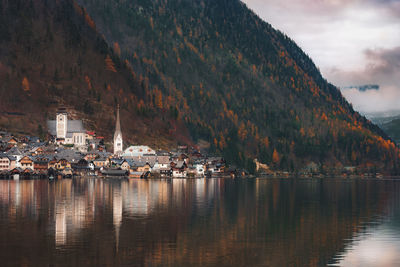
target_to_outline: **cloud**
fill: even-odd
[[[353,105],[354,109],[358,110],[366,115],[381,112],[394,111],[400,111],[399,98],[400,100],[400,90],[395,87],[387,86],[382,88],[379,90],[369,90],[362,92],[356,89],[348,89],[342,90],[343,94],[349,102]]]
[[[368,49],[363,52],[367,61],[365,68],[357,71],[343,71],[338,68],[331,69],[329,75],[335,83],[341,86],[352,85],[379,84],[381,88],[377,91],[371,91],[361,92],[355,89],[345,90],[341,91],[351,104],[352,103],[355,109],[363,113],[382,112],[392,110],[400,110],[400,46],[389,49]]]
[[[400,52],[400,0],[242,0],[263,19],[282,31],[292,38],[313,60],[320,69],[325,78],[334,84],[341,86],[372,84],[379,84],[381,88],[378,92],[346,92],[345,95],[358,111],[365,112],[377,109],[392,109],[398,104],[393,98],[400,99],[397,91],[400,91],[399,72]]]
[[[357,84],[376,83],[380,84],[382,86],[394,86],[400,88],[400,46],[387,49],[381,48],[364,50],[363,54],[366,61],[363,68],[351,71],[347,71],[339,67],[333,67],[328,70],[329,75],[335,84],[342,86]]]
[[[376,50],[369,49],[364,52],[368,60],[372,61],[371,65],[368,67],[367,71],[374,75],[383,75],[390,76],[399,71],[400,67],[400,46],[392,49],[374,49]],[[397,78],[400,78],[398,75]]]

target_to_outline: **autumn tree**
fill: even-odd
[[[115,65],[113,61],[109,55],[108,54],[105,60],[106,68],[108,70],[116,73],[117,71],[115,67]]]
[[[120,58],[121,56],[121,49],[118,42],[114,42],[113,46],[115,54],[116,53]]]
[[[28,80],[25,76],[22,81],[22,89],[26,92],[30,91],[30,85]]]
[[[280,160],[280,158],[279,154],[275,148],[273,152],[272,159],[274,164],[278,164]]]

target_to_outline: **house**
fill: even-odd
[[[55,156],[55,157],[57,160],[64,159],[70,162],[71,163],[76,163],[81,159],[84,157],[83,154],[77,151],[69,149],[66,149],[58,148],[56,153]]]
[[[44,153],[44,149],[41,147],[35,147],[33,148],[29,151],[32,156],[38,155],[42,155]]]
[[[92,161],[98,157],[98,154],[94,152],[88,152],[84,157],[84,159],[88,161]]]
[[[110,158],[110,166],[113,168],[120,168],[121,166],[125,161],[124,159],[116,158]]]
[[[152,166],[147,162],[143,161],[137,161],[129,160],[129,159],[125,161],[130,165],[130,168],[131,172],[137,172],[142,174],[153,171],[152,170]]]
[[[131,146],[127,148],[122,155],[122,157],[127,158],[143,157],[145,154],[150,155],[154,155],[156,154],[155,150],[154,150],[147,146]]]
[[[33,162],[34,160],[34,170],[44,173],[47,172],[49,163],[49,158],[41,156],[36,156],[38,157],[34,157]]]
[[[93,131],[86,131],[86,139],[89,140],[93,140],[95,137],[95,132]]]
[[[55,168],[56,170],[61,171],[67,168],[71,169],[71,164],[68,160],[64,159],[60,159],[60,161],[59,159],[55,165]]]
[[[8,141],[7,139],[7,144],[10,146],[17,146],[18,144],[18,142],[16,138],[15,137],[11,137]]]
[[[54,157],[53,159],[49,160],[48,165],[48,169],[52,169],[54,170],[56,169],[57,159]]]
[[[170,169],[170,160],[169,156],[157,156],[156,163],[155,161],[153,169],[155,170]]]
[[[99,157],[95,159],[92,162],[94,163],[95,167],[100,168],[108,167],[109,163],[108,158],[104,157]]]
[[[71,164],[72,169],[74,174],[81,175],[81,176],[88,175],[92,174],[92,172],[95,168],[93,163],[91,162],[89,162],[83,158],[76,163]],[[66,173],[68,172],[63,172]]]
[[[205,174],[205,168],[206,166],[202,163],[195,163],[194,166],[196,170],[196,176],[204,176]]]
[[[23,170],[28,169],[34,170],[34,163],[32,159],[28,156],[26,156],[22,157],[19,161],[19,165]]]
[[[19,149],[15,147],[11,148],[8,152],[7,150],[7,155],[12,157],[15,158],[16,162],[15,167],[20,167],[20,161],[23,155]]]
[[[142,173],[151,172],[152,169],[149,163],[145,162],[135,162],[135,165],[137,169],[137,171]]]
[[[171,162],[172,172],[172,176],[175,178],[185,178],[187,175],[187,166],[185,162],[183,161],[179,161],[173,164]]]
[[[219,163],[217,164],[215,164],[207,165],[207,171],[212,172],[210,173],[216,174],[223,173],[224,171],[223,166]]]
[[[120,167],[122,170],[126,170],[129,171],[130,169],[131,168],[129,163],[125,160],[124,160],[122,164],[121,163]]]
[[[6,171],[10,170],[11,163],[9,157],[8,157],[5,155],[1,155],[0,158],[0,171]]]

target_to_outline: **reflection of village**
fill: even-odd
[[[232,260],[242,263],[251,258],[254,266],[320,266],[344,247],[342,241],[351,238],[357,230],[364,229],[364,222],[376,217],[377,206],[384,211],[391,194],[386,194],[388,186],[394,187],[392,195],[398,192],[399,185],[395,182],[377,185],[374,180],[354,181],[350,187],[348,181],[341,182],[324,179],[303,180],[269,179],[164,179],[150,180],[128,179],[68,179],[58,180],[50,183],[44,180],[0,181],[0,204],[2,216],[1,225],[14,233],[1,236],[11,239],[20,236],[21,231],[31,242],[48,241],[48,247],[30,248],[39,254],[50,250],[61,262],[74,263],[77,254],[85,258],[80,263],[89,262],[93,265],[130,265],[134,263],[141,266],[218,266],[222,259],[230,259],[227,264],[234,265]],[[13,243],[4,247],[8,252],[14,251]],[[399,203],[397,194],[394,202]]]
[[[156,150],[145,145],[130,146],[123,150],[123,141],[119,116],[119,108],[117,112],[115,132],[113,142],[113,153],[106,151],[103,137],[97,136],[95,132],[86,131],[81,120],[69,120],[66,109],[59,109],[56,115],[56,120],[48,120],[48,141],[45,142],[34,136],[21,136],[17,137],[7,132],[0,132],[0,178],[42,178],[47,177],[51,179],[59,177],[88,176],[141,178],[160,177],[183,178],[194,177],[233,176],[244,173],[234,168],[226,168],[224,159],[220,157],[211,157],[203,154],[197,149],[186,146],[180,146],[171,151]]]
[[[7,211],[9,222],[17,221],[20,216],[36,222],[43,214],[43,206],[48,208],[47,224],[50,232],[53,232],[56,246],[60,246],[77,241],[84,230],[90,227],[98,220],[105,222],[111,219],[108,214],[112,214],[112,222],[115,233],[115,243],[118,248],[120,228],[124,218],[140,220],[166,209],[172,205],[178,210],[183,208],[188,202],[184,192],[189,190],[193,193],[192,200],[197,208],[201,208],[204,203],[212,200],[220,183],[224,183],[222,179],[198,179],[190,183],[186,179],[162,180],[151,181],[145,180],[114,180],[92,179],[65,179],[51,183],[40,180],[11,181],[0,181],[0,206]]]

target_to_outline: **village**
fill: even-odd
[[[49,120],[47,124],[50,138],[46,141],[34,136],[23,136],[19,137],[4,131],[0,133],[0,179],[33,179],[46,178],[50,179],[95,176],[113,178],[183,178],[236,176],[245,174],[245,172],[226,167],[224,158],[204,155],[198,150],[187,146],[179,146],[171,151],[157,150],[145,145],[130,146],[124,149],[118,107],[116,119],[116,124],[113,142],[113,152],[106,151],[105,139],[94,132],[85,130],[81,120],[70,120],[66,108],[59,108],[55,116],[55,120]]]
[[[0,131],[0,179],[23,179],[89,177],[116,178],[192,178],[215,177],[251,177],[247,170],[237,168],[233,166],[228,166],[224,158],[212,155],[198,149],[185,145],[181,145],[170,151],[152,148],[146,145],[132,145],[124,149],[124,143],[121,128],[119,110],[118,106],[116,114],[115,130],[113,139],[110,143],[113,151],[107,151],[105,138],[85,129],[82,120],[72,120],[68,118],[68,112],[66,108],[59,108],[54,115],[55,120],[47,120],[48,140],[42,140],[38,137],[26,135],[18,136],[5,131]],[[304,178],[315,177],[322,178],[327,176],[338,177],[382,177],[382,175],[373,171],[360,170],[352,166],[339,167],[332,170],[323,171],[318,164],[311,162],[298,173],[291,173],[287,171],[272,171],[268,165],[262,163],[255,159],[254,164],[258,177],[297,177]]]

